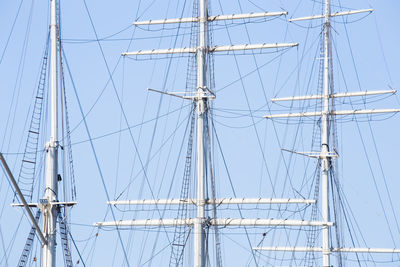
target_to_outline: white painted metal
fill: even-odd
[[[347,97],[364,96],[373,95],[390,94],[388,93],[394,94],[398,91],[395,90],[382,90],[378,91],[374,91],[354,92],[340,93],[332,94],[331,93],[330,98],[340,98]],[[289,97],[275,98],[271,99],[272,102],[285,101],[309,100],[318,99],[322,99],[324,95],[307,95],[305,96],[297,96]]]
[[[329,76],[330,56],[329,54],[331,41],[330,40],[330,0],[326,0],[325,3],[324,38],[324,58],[323,91],[323,104],[321,137],[321,160],[322,184],[321,188],[322,194],[322,222],[328,222],[329,218],[329,184],[328,179],[331,163],[330,158],[326,156],[329,152],[329,118],[330,112],[329,99],[330,91],[329,82],[330,78]],[[330,249],[329,245],[330,241],[330,229],[328,225],[322,227],[322,256],[323,266],[330,266]]]
[[[51,85],[50,83],[51,89],[51,133],[50,142],[54,143],[58,141],[58,105],[57,98],[58,100],[57,79],[57,26],[56,9],[58,6],[58,0],[50,0],[51,9],[50,7],[51,15],[50,27],[51,57],[51,63],[50,61],[51,68],[50,73]]]
[[[384,248],[331,248],[331,252],[357,253],[400,253],[400,249]],[[280,247],[276,246],[278,247],[254,247],[253,250],[275,251],[282,251],[303,252],[321,252],[323,251],[322,247]]]
[[[51,133],[50,140],[46,145],[46,169],[45,173],[46,177],[46,185],[43,204],[42,206],[43,222],[43,230],[47,243],[42,246],[42,256],[41,267],[55,267],[56,263],[56,223],[58,210],[57,206],[51,204],[51,202],[56,202],[57,200],[58,184],[57,186],[58,162],[58,95],[57,72],[57,25],[56,10],[58,6],[57,0],[50,0],[50,24],[51,60],[50,64],[51,106]]]
[[[390,113],[395,113],[400,112],[400,109],[368,109],[364,110],[334,110],[329,112],[330,115],[356,115],[369,114]],[[321,116],[323,112],[303,112],[299,113],[293,113],[281,114],[265,115],[264,118],[272,119],[273,118],[281,118],[302,117],[306,117]]]
[[[111,201],[107,202],[107,204],[112,205],[178,205],[182,204],[195,205],[196,203],[196,199],[164,199],[148,200],[142,199],[144,200],[129,200],[115,201]]]
[[[365,110],[342,110],[332,111],[331,114],[334,115],[353,115],[365,114],[369,114],[388,113],[395,113],[400,112],[400,109],[369,109]]]
[[[251,226],[255,227],[264,226],[323,226],[327,225],[329,226],[333,226],[333,222],[311,221],[295,220],[273,219],[253,219],[231,218],[219,218],[215,219],[211,219],[207,222],[211,225],[215,225],[227,227],[228,226]],[[196,218],[187,218],[185,219],[159,219],[137,220],[123,220],[119,221],[99,222],[95,223],[95,226],[99,227],[116,226],[122,227],[123,226],[174,226],[179,225],[196,226],[198,219]]]
[[[283,118],[300,117],[308,117],[321,116],[322,114],[322,112],[318,111],[316,112],[304,112],[296,113],[278,114],[266,115],[263,117],[269,119],[278,118]]]
[[[257,13],[237,14],[225,15],[209,16],[206,20],[210,21],[232,20],[237,19],[258,18],[262,17],[277,16],[287,15],[287,14],[286,10],[282,12],[263,12]],[[168,24],[181,23],[187,23],[198,22],[201,20],[197,17],[192,17],[190,18],[182,18],[168,19],[154,20],[140,21],[136,21],[132,24],[137,26],[142,25]]]
[[[200,22],[199,47],[197,50],[197,96],[196,100],[197,110],[197,201],[196,199],[197,207],[197,216],[194,222],[194,267],[205,267],[206,260],[205,259],[205,228],[204,230],[205,222],[205,180],[206,178],[205,173],[204,140],[204,119],[208,119],[204,116],[207,103],[207,98],[204,98],[207,84],[206,77],[208,54],[208,25],[207,18],[208,14],[207,7],[207,0],[200,0],[199,3],[200,17],[199,15]]]
[[[100,227],[116,226],[120,227],[129,226],[143,226],[147,227],[156,226],[169,226],[171,227],[183,225],[189,226],[193,226],[197,220],[197,218],[188,218],[184,219],[159,219],[137,220],[127,220],[103,222],[98,222],[94,224],[95,226]]]
[[[293,47],[298,46],[298,43],[264,43],[262,44],[250,44],[238,45],[218,46],[210,47],[209,51],[212,52],[225,52],[243,50],[268,49],[266,48],[276,48]]]
[[[324,19],[323,36],[323,49],[324,53],[323,58],[324,62],[323,79],[323,95],[297,96],[271,99],[273,102],[278,101],[290,101],[320,99],[323,101],[323,110],[319,112],[306,112],[283,114],[266,115],[265,118],[278,118],[307,117],[320,116],[322,124],[321,127],[321,152],[302,152],[288,151],[290,152],[307,156],[321,159],[320,165],[322,177],[322,183],[321,187],[322,201],[321,207],[322,213],[322,222],[326,224],[322,227],[322,247],[275,247],[253,248],[257,250],[284,251],[298,251],[302,252],[313,251],[322,253],[322,266],[331,266],[330,261],[330,256],[331,252],[335,252],[382,253],[391,253],[397,250],[395,249],[349,248],[330,248],[330,225],[325,223],[329,221],[329,187],[328,177],[331,166],[331,159],[339,156],[334,152],[329,151],[329,116],[334,115],[351,115],[366,114],[389,113],[400,112],[400,109],[379,109],[357,110],[345,110],[339,111],[330,109],[330,98],[349,97],[375,95],[391,93],[395,93],[397,90],[374,91],[343,93],[338,93],[334,94],[330,92],[329,81],[333,78],[329,76],[330,70],[330,49],[331,43],[330,36],[331,32],[330,17],[355,14],[374,11],[370,9],[361,10],[331,13],[330,8],[330,0],[325,0],[325,8],[324,15],[320,15],[294,19],[288,21],[297,21],[322,18]]]
[[[237,45],[221,46],[205,47],[205,50],[209,50],[206,52],[226,52],[242,50],[254,50],[259,49],[278,48],[291,47],[298,46],[298,43],[273,43],[271,44],[266,43],[262,44],[251,44]],[[198,53],[198,51],[202,47],[196,48],[188,48],[178,48],[160,49],[146,50],[142,50],[131,52],[126,52],[122,53],[122,56],[132,56],[151,55],[174,54],[194,53]]]
[[[174,92],[162,91],[150,88],[147,89],[150,91],[151,91],[159,93],[176,97],[188,100],[196,100],[197,98],[197,92]],[[211,94],[206,94],[208,95],[204,95],[203,98],[211,99],[215,99],[215,95]]]
[[[340,12],[333,13],[327,15],[330,17],[342,16],[355,14],[368,12],[372,12],[375,10],[371,9],[364,9],[360,10],[356,10]],[[325,14],[323,15],[317,15],[304,17],[292,19],[287,20],[290,22],[297,21],[309,20],[316,19],[326,18]]]
[[[223,198],[221,199],[208,199],[205,203],[209,205],[214,204],[219,205],[242,204],[258,204],[256,205],[263,204],[311,204],[316,202],[315,200],[307,199],[283,199],[261,198],[255,198],[251,199],[247,198]],[[107,202],[107,204],[112,205],[177,205],[181,204],[196,205],[196,199],[158,199],[156,200],[133,200],[111,201]]]
[[[210,222],[211,225],[234,226],[324,226],[333,226],[333,222],[312,221],[296,220],[274,219],[245,219],[237,218],[239,219],[231,218],[221,219],[219,218],[214,220],[212,219]]]
[[[384,248],[333,248],[332,251],[335,252],[340,252],[357,253],[400,253],[400,249]]]
[[[196,53],[196,48],[170,48],[168,49],[160,49],[146,50],[142,50],[131,52],[126,52],[122,53],[122,56],[131,56],[150,55],[169,54],[173,54],[192,53]]]
[[[137,21],[133,22],[133,25],[137,26],[144,25],[150,25],[165,24],[184,23],[199,22],[199,18],[195,17],[192,17],[188,18],[183,18],[165,19],[153,20],[141,21]]]
[[[266,251],[283,251],[300,252],[322,252],[322,247],[297,247],[299,246],[293,247],[281,247],[278,246],[274,247],[253,247],[253,250]]]
[[[210,16],[208,17],[208,21],[212,21],[229,20],[239,19],[256,18],[274,16],[279,16],[286,15],[289,13],[285,11],[281,12],[264,12],[256,13],[238,14],[224,15]]]
[[[330,98],[338,98],[349,97],[364,96],[373,95],[390,94],[394,94],[398,91],[396,90],[377,90],[375,91],[370,91],[352,92],[338,93],[332,94],[331,93]]]
[[[293,47],[298,45],[298,43],[251,44],[241,45],[215,46],[209,48],[208,39],[208,22],[212,20],[219,20],[249,18],[266,16],[268,13],[260,14],[246,14],[208,17],[207,6],[207,0],[199,0],[200,13],[198,18],[190,18],[166,20],[151,21],[136,23],[136,25],[153,24],[177,23],[184,22],[199,22],[200,31],[198,47],[192,48],[175,48],[156,50],[144,50],[133,52],[127,52],[121,55],[126,56],[154,55],[169,54],[196,53],[197,63],[197,91],[195,95],[188,96],[180,93],[158,91],[153,89],[148,89],[161,93],[196,101],[197,117],[197,150],[196,154],[197,164],[197,194],[195,199],[177,200],[154,200],[132,201],[122,202],[120,201],[108,203],[115,205],[119,204],[146,205],[169,205],[185,203],[189,204],[193,204],[197,206],[197,211],[196,218],[174,219],[158,219],[103,222],[94,224],[99,227],[112,226],[173,226],[182,225],[193,226],[194,239],[193,252],[193,265],[196,267],[203,267],[206,265],[205,244],[205,225],[238,226],[319,226],[324,227],[333,225],[332,222],[309,221],[293,220],[271,219],[234,219],[230,218],[224,219],[205,219],[205,206],[211,204],[281,204],[302,203],[306,204],[315,203],[315,200],[277,199],[224,199],[206,200],[205,198],[204,129],[204,120],[207,119],[204,115],[208,100],[206,75],[208,54],[215,52],[228,52],[242,50],[249,50],[271,48]],[[285,15],[287,12],[274,12],[267,15]]]
[[[47,241],[44,236],[30,209],[29,205],[26,201],[19,187],[17,182],[14,177],[9,167],[4,158],[2,153],[0,151],[0,160],[13,185],[17,193],[22,204],[17,204],[24,206],[25,209],[31,222],[35,228],[43,245],[47,243]]]
[[[291,150],[283,149],[281,150],[284,151],[288,152],[305,156],[313,158],[320,158],[325,157],[334,158],[334,159],[338,157],[338,154],[335,152],[330,152],[322,154],[322,153],[318,151],[300,152]]]
[[[162,91],[150,88],[147,89],[150,91],[151,91],[159,93],[176,97],[184,99],[187,99],[194,100],[196,97],[197,96],[192,93],[188,92],[174,92]],[[192,95],[187,95],[190,94]]]

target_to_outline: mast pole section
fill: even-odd
[[[207,0],[199,0],[199,8],[200,12],[199,16],[200,20],[199,27],[199,46],[197,52],[197,95],[196,99],[197,105],[197,215],[194,227],[194,267],[205,267],[205,231],[204,227],[205,223],[205,167],[204,160],[205,162],[204,153],[204,119],[207,119],[205,110],[207,99],[205,96],[205,90],[207,85],[206,78],[207,65],[208,43],[208,23]]]
[[[57,0],[50,0],[51,10],[50,32],[51,46],[51,88],[51,133],[50,142],[54,142],[58,141],[58,105],[57,98],[58,100],[57,79],[57,27],[58,27],[57,23],[56,10],[58,5]]]
[[[48,242],[42,247],[42,267],[56,267],[56,223],[58,212],[58,206],[51,203],[57,202],[58,187],[57,183],[58,179],[58,145],[58,104],[57,59],[57,45],[58,29],[57,16],[58,0],[50,0],[50,30],[51,52],[51,65],[50,63],[51,81],[50,83],[51,87],[51,134],[49,142],[46,143],[46,169],[45,173],[46,177],[46,185],[44,197],[41,201],[41,207],[43,215],[43,232]]]
[[[322,121],[321,144],[321,153],[322,159],[321,163],[322,181],[322,222],[328,222],[329,218],[329,211],[328,176],[331,162],[328,156],[329,152],[329,117],[330,111],[329,102],[330,98],[329,87],[330,82],[329,71],[330,61],[329,63],[330,39],[330,0],[326,0],[325,3],[324,26],[324,57],[323,90],[323,104]],[[330,267],[330,251],[329,242],[330,244],[329,235],[329,226],[326,224],[322,229],[322,247],[323,267]]]

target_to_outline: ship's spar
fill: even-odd
[[[142,50],[134,52],[124,52],[123,56],[146,56],[173,54],[195,54],[197,62],[197,80],[196,91],[185,93],[171,91],[149,90],[195,102],[196,122],[196,179],[196,194],[195,198],[177,199],[154,199],[110,201],[108,205],[139,205],[143,206],[174,205],[190,205],[196,208],[196,217],[179,219],[168,219],[128,220],[96,223],[97,227],[122,226],[134,227],[141,226],[170,227],[185,226],[193,229],[193,267],[203,267],[207,265],[206,236],[206,228],[211,227],[282,226],[317,227],[322,233],[321,247],[304,247],[300,246],[290,247],[281,246],[269,247],[254,247],[253,250],[261,251],[316,252],[322,254],[322,266],[332,266],[332,253],[400,253],[400,249],[384,248],[332,247],[331,232],[335,223],[329,220],[329,176],[332,164],[339,156],[330,146],[330,126],[334,116],[367,114],[398,113],[400,109],[369,109],[335,110],[331,103],[333,99],[350,97],[391,94],[396,90],[369,91],[345,93],[334,93],[330,84],[332,71],[331,38],[331,18],[369,12],[372,9],[366,9],[332,13],[330,1],[326,0],[324,14],[289,20],[295,21],[323,19],[323,93],[319,95],[297,96],[271,99],[274,102],[318,99],[323,103],[322,111],[265,115],[267,119],[306,117],[321,117],[321,151],[303,152],[288,150],[286,151],[319,160],[322,180],[322,201],[321,205],[322,215],[321,221],[315,221],[262,218],[207,218],[204,211],[211,205],[265,205],[316,204],[315,199],[274,198],[207,198],[205,193],[206,189],[206,157],[207,153],[205,124],[209,124],[209,104],[217,95],[208,87],[209,55],[213,53],[249,50],[262,50],[272,48],[284,48],[297,46],[297,43],[248,44],[240,45],[212,46],[208,41],[209,22],[218,21],[272,17],[286,15],[286,12],[267,12],[229,15],[209,16],[207,0],[199,0],[199,17],[143,21],[136,21],[134,25],[147,25],[185,23],[198,23],[200,29],[198,38],[200,43],[196,47],[149,50]],[[50,0],[50,28],[51,60],[50,64],[51,102],[51,134],[46,146],[46,183],[45,194],[39,203],[27,203],[1,152],[0,159],[17,192],[22,204],[14,204],[14,206],[24,207],[41,242],[42,248],[41,267],[56,267],[56,227],[58,222],[61,228],[66,226],[62,218],[58,221],[61,207],[72,206],[77,202],[59,202],[58,197],[58,157],[60,145],[59,130],[59,86],[58,75],[59,67],[58,52],[59,28],[57,16],[58,0]],[[38,208],[43,215],[42,228],[38,223],[38,217],[33,215],[31,208]],[[66,260],[65,266],[72,266],[70,253]]]
[[[209,53],[222,52],[229,52],[241,50],[259,50],[269,48],[294,47],[298,43],[255,44],[220,46],[211,47],[208,42],[208,23],[217,20],[247,19],[271,16],[279,16],[286,15],[286,12],[273,12],[212,16],[208,16],[207,0],[199,0],[200,12],[198,17],[159,20],[135,21],[134,25],[148,25],[182,23],[200,23],[199,47],[162,49],[158,50],[142,50],[134,52],[124,52],[122,56],[136,56],[191,53],[195,53],[197,60],[197,92],[183,93],[166,92],[150,89],[157,92],[194,101],[196,106],[197,126],[197,199],[168,199],[146,200],[116,201],[109,202],[110,205],[193,205],[197,207],[197,218],[173,219],[159,219],[99,222],[95,225],[99,227],[112,226],[155,226],[162,227],[183,225],[194,228],[193,267],[206,267],[205,238],[205,227],[254,226],[318,226],[322,232],[322,247],[254,247],[253,250],[265,251],[318,252],[322,252],[322,266],[331,266],[331,253],[338,252],[379,253],[400,253],[400,249],[366,248],[332,248],[330,240],[330,228],[335,224],[329,220],[329,176],[332,162],[339,156],[329,148],[329,130],[331,117],[337,115],[350,115],[400,112],[398,109],[347,110],[343,111],[333,110],[330,104],[331,99],[341,97],[366,96],[393,93],[393,90],[334,94],[330,89],[331,47],[330,35],[331,31],[330,18],[368,12],[372,12],[372,9],[368,9],[331,13],[330,0],[325,0],[325,14],[290,20],[295,21],[318,19],[324,19],[323,28],[323,95],[288,97],[272,101],[321,99],[323,103],[323,110],[318,112],[265,115],[267,119],[314,116],[321,117],[322,122],[321,139],[321,152],[292,152],[306,156],[319,159],[322,177],[322,221],[305,221],[270,219],[220,218],[206,219],[204,211],[206,206],[217,202],[224,204],[231,203],[254,204],[254,199],[230,199],[226,203],[222,200],[212,199],[205,199],[205,178],[204,156],[207,152],[204,147],[204,122],[209,120],[207,109],[209,101],[215,98],[215,94],[207,88],[207,61]],[[257,204],[267,204],[314,203],[316,200],[304,199],[258,199]]]
[[[0,153],[0,159],[7,173],[22,204],[14,204],[11,206],[20,207],[24,207],[33,226],[18,264],[19,267],[26,266],[28,257],[32,249],[33,241],[36,231],[41,242],[41,267],[53,267],[57,266],[57,222],[59,226],[62,243],[62,249],[64,253],[64,261],[65,266],[69,267],[73,266],[70,249],[67,225],[61,213],[61,208],[73,206],[77,202],[65,202],[59,201],[59,196],[58,183],[61,181],[59,173],[59,152],[60,146],[59,129],[60,125],[59,120],[60,115],[59,110],[61,82],[59,78],[61,73],[60,69],[60,28],[58,16],[59,0],[51,0],[50,3],[50,91],[50,118],[50,136],[48,141],[45,146],[46,157],[45,184],[44,196],[41,198],[39,203],[27,203],[25,197],[4,158]],[[34,217],[30,207],[38,208],[39,210],[36,216]],[[40,214],[42,214],[42,228],[38,223]]]

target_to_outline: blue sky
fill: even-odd
[[[188,102],[147,92],[146,88],[173,91],[184,91],[188,58],[161,59],[153,61],[121,58],[121,51],[188,46],[190,28],[173,26],[135,29],[131,24],[137,17],[141,20],[192,16],[190,0],[182,13],[183,1],[96,1],[86,0],[95,30],[95,34],[83,1],[62,1],[62,33],[65,53],[87,122],[110,199],[151,198],[150,188],[161,198],[167,197],[171,182],[171,197],[179,197],[187,141],[182,142],[189,110]],[[316,92],[318,77],[318,58],[319,23],[288,24],[285,18],[250,24],[246,28],[240,24],[227,25],[232,44],[249,43],[246,33],[250,34],[252,43],[298,42],[300,46],[281,53],[257,54],[258,73],[252,55],[237,55],[238,69],[233,57],[222,55],[215,57],[215,88],[217,95],[213,108],[216,129],[238,197],[272,197],[297,197],[308,194],[315,162],[308,163],[304,158],[281,153],[281,148],[303,151],[310,149],[314,121],[306,121],[299,127],[294,123],[267,121],[261,117],[268,113],[287,113],[291,105],[267,105],[265,99]],[[363,117],[356,121],[352,118],[341,119],[344,123],[337,128],[338,146],[338,176],[358,226],[368,245],[374,247],[400,246],[399,233],[394,219],[399,217],[400,199],[395,190],[399,185],[396,161],[399,148],[399,116],[374,116],[371,124]],[[0,79],[3,87],[0,94],[1,148],[14,172],[18,173],[21,159],[19,153],[23,151],[32,99],[36,89],[40,62],[45,45],[48,20],[48,1],[23,1],[13,29],[13,24],[20,1],[1,1],[0,6]],[[340,18],[333,22],[334,51],[333,72],[336,92],[398,88],[400,53],[396,50],[400,41],[398,16],[400,3],[393,1],[341,1],[344,9],[375,8],[370,16],[356,15],[345,24]],[[123,258],[116,231],[98,231],[91,226],[95,221],[112,220],[104,187],[96,164],[69,77],[67,83],[68,108],[71,126],[78,205],[72,210],[72,232],[88,266],[122,266]],[[0,256],[13,243],[8,259],[8,265],[15,265],[29,230],[29,222],[23,217],[13,244],[16,221],[20,220],[22,211],[8,207],[12,200],[11,188],[2,174],[0,185],[2,204],[0,218],[2,237]],[[276,11],[283,8],[289,12],[287,18],[319,14],[321,9],[319,2],[266,1],[240,1],[243,12]],[[140,258],[142,251],[151,251],[157,231],[153,228],[149,235],[140,231],[122,230],[123,240],[133,267],[146,263],[148,254]],[[252,265],[243,233],[237,230],[232,234],[223,229],[223,258],[225,265]],[[214,143],[213,153],[218,197],[232,197],[232,192],[218,146]],[[241,13],[238,1],[222,1],[212,1],[212,14]],[[399,108],[399,96],[386,97],[373,97],[365,105],[369,108]],[[154,251],[161,251],[152,264],[159,265],[168,260],[169,249],[164,250],[166,234],[162,231]],[[225,25],[221,23],[214,26],[214,43],[221,45],[230,43]],[[157,218],[158,212],[122,212],[115,210],[117,218]],[[337,109],[365,108],[362,100],[337,103]],[[252,230],[251,243],[258,244],[262,230]],[[248,216],[266,217],[266,210],[258,212],[246,211]],[[235,211],[223,210],[220,214],[237,218]],[[283,242],[284,234],[277,233],[274,239]],[[147,175],[143,175],[140,159],[145,166]],[[6,259],[2,256],[0,266],[7,266]],[[276,182],[274,191],[270,185],[270,180]],[[381,208],[381,203],[385,207],[386,217]],[[339,10],[335,0],[333,10]],[[120,99],[126,120],[116,95]],[[96,33],[101,42],[94,41]],[[280,213],[270,211],[272,217]],[[41,253],[36,245],[36,256]],[[290,211],[282,212],[289,217]],[[114,71],[111,81],[109,74]],[[239,72],[243,78],[238,80]],[[148,38],[162,36],[166,38]]]

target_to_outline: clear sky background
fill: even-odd
[[[87,266],[125,266],[117,230],[99,230],[92,226],[95,221],[114,220],[106,203],[108,194],[110,199],[127,199],[179,197],[187,142],[186,128],[190,107],[188,102],[146,91],[146,87],[171,91],[184,91],[188,57],[165,58],[154,60],[135,60],[121,57],[121,52],[145,49],[189,46],[190,27],[176,25],[134,28],[131,23],[136,20],[188,17],[192,16],[192,1],[173,0],[135,1],[61,1],[63,45],[66,57],[65,64],[67,95],[78,204],[71,212],[71,230]],[[313,175],[317,163],[281,151],[281,148],[305,152],[311,149],[314,120],[305,120],[298,126],[299,120],[270,122],[261,117],[266,114],[316,110],[315,102],[303,106],[297,103],[278,105],[266,104],[269,98],[317,93],[319,56],[318,49],[320,22],[289,23],[285,19],[321,13],[320,1],[221,0],[211,2],[211,15],[286,10],[288,17],[244,25],[240,22],[227,25],[220,23],[214,25],[213,43],[217,45],[255,43],[298,42],[300,47],[278,52],[232,56],[220,55],[215,57],[215,89],[217,96],[213,108],[215,126],[229,171],[228,176],[215,137],[213,149],[217,192],[217,197],[234,197],[229,179],[233,181],[236,197],[312,197]],[[338,148],[338,176],[346,198],[348,215],[358,219],[349,226],[355,231],[356,245],[374,247],[400,247],[400,203],[398,165],[400,116],[381,115],[372,117],[342,118],[337,128]],[[23,151],[48,28],[48,1],[0,1],[0,148],[17,176]],[[400,84],[399,21],[400,1],[346,1],[333,1],[333,11],[353,9],[375,8],[373,14],[348,17],[345,25],[342,18],[334,18],[332,35],[334,39],[333,58],[334,87],[336,92],[398,89]],[[0,174],[0,266],[15,266],[31,226],[19,208],[11,208],[13,194],[7,178]],[[165,266],[170,254],[166,236],[173,237],[173,230],[121,230],[122,239],[132,266]],[[243,231],[222,229],[224,266],[255,266],[250,256],[250,247]],[[399,96],[375,97],[335,103],[337,109],[384,108],[400,108]],[[279,208],[278,210],[244,211],[248,217],[271,217],[302,218],[301,214],[292,212],[302,207]],[[130,211],[114,209],[116,219],[159,218],[159,212],[154,210]],[[102,175],[100,175],[68,73],[68,63],[91,136]],[[285,245],[285,235],[294,236],[292,232],[278,232],[264,238],[264,245]],[[250,243],[255,246],[259,244],[266,229],[250,229]],[[389,257],[379,264],[363,261],[364,266],[399,266],[398,257]],[[221,216],[239,217],[233,206],[221,211]],[[345,246],[352,246],[347,227],[343,225]],[[260,256],[261,267],[267,262],[267,253]],[[36,189],[34,202],[41,196],[43,189]],[[35,244],[33,255],[40,256],[40,248]],[[167,210],[164,217],[173,216],[173,211]],[[79,258],[73,248],[74,262]],[[189,252],[185,264],[191,261]],[[39,179],[36,186],[44,185]],[[269,264],[278,262],[270,258]]]

